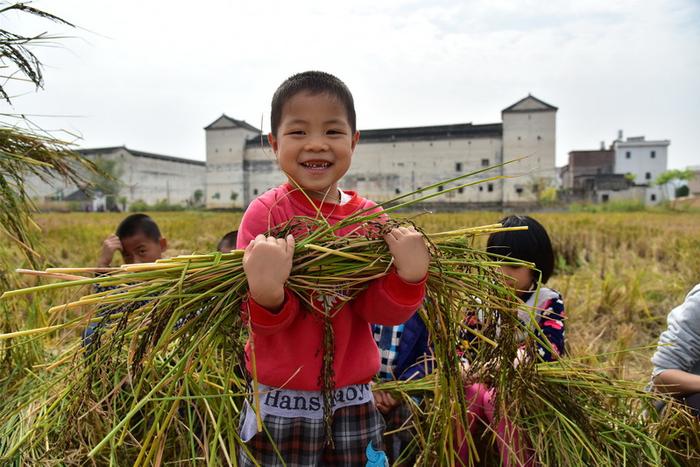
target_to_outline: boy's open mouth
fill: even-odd
[[[318,160],[319,161],[310,161],[302,162],[301,165],[306,168],[308,169],[315,170],[322,170],[327,168],[331,166],[332,164],[331,162]]]

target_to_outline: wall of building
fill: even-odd
[[[615,156],[615,173],[634,175],[634,182],[639,185],[649,185],[646,191],[645,200],[646,204],[655,204],[663,200],[665,196],[660,187],[653,185],[658,176],[667,170],[669,140],[647,141],[642,137],[629,138],[625,141],[618,141],[614,142]]]
[[[636,201],[641,203],[645,203],[646,191],[645,187],[636,186],[638,187],[633,187],[623,190],[599,190],[595,192],[596,199],[593,201],[600,203],[619,201]]]
[[[475,137],[471,138],[445,139],[430,141],[363,142],[359,143],[354,154],[351,169],[342,181],[342,186],[347,189],[358,191],[361,195],[376,201],[385,201],[430,185],[493,165],[500,164],[502,147],[500,138],[492,137]],[[502,194],[500,180],[451,192],[437,199],[449,203],[489,203],[500,202]],[[500,174],[502,170],[498,168],[450,185],[443,185],[444,189]]]
[[[115,161],[114,173],[121,182],[121,186],[118,197],[126,199],[126,208],[135,201],[141,201],[151,204],[163,201],[173,204],[186,205],[194,200],[195,190],[205,191],[205,166],[200,162],[164,157],[139,155],[138,151],[132,151],[124,147],[80,151],[86,158],[96,161],[101,159]],[[48,184],[35,177],[31,177],[26,181],[32,197],[43,200],[48,197],[60,199],[76,191],[78,187],[61,179],[52,179]]]
[[[160,201],[165,201],[170,204],[186,205],[194,200],[195,191],[200,190],[204,193],[205,185],[205,166],[185,162],[145,157],[131,154],[128,150],[122,149],[116,154],[102,157],[116,158],[119,162],[117,173],[121,173],[120,178],[122,185],[120,196],[126,197],[128,205],[137,200],[143,201],[149,204],[154,204]]]
[[[279,169],[274,153],[269,146],[263,146],[258,143],[253,146],[248,146],[245,155],[245,166],[248,179],[247,180],[245,192],[245,205],[247,205],[258,196],[268,190],[286,182],[287,178]]]
[[[556,149],[556,110],[544,110],[529,105],[516,111],[506,111],[502,112],[503,122],[503,161],[506,162],[525,157],[522,161],[504,166],[503,171],[504,175],[511,177],[503,181],[503,204],[512,205],[537,202],[537,197],[535,191],[546,185],[554,184],[556,179],[555,159]]]
[[[206,207],[215,209],[224,208],[242,208],[246,206],[246,186],[243,165],[246,139],[254,136],[255,132],[245,128],[237,128],[225,127],[207,129],[205,133],[206,143]]]

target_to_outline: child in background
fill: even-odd
[[[407,322],[394,326],[373,325],[374,337],[380,351],[381,363],[380,370],[377,376],[381,381],[404,380],[413,380],[422,378],[432,371],[432,354],[428,338],[428,331],[417,311]],[[377,390],[373,390],[373,394],[378,409],[384,417],[387,427],[387,432],[398,431],[384,437],[390,464],[395,465],[403,452],[408,446],[415,434],[408,423],[412,413],[407,403],[393,397],[391,393]],[[406,458],[401,465],[413,465],[413,459]]]
[[[545,229],[540,223],[528,216],[509,216],[499,221],[505,227],[528,227],[528,231],[508,231],[491,234],[487,243],[487,252],[493,254],[533,263],[536,269],[507,265],[502,265],[501,270],[509,286],[514,289],[517,296],[526,306],[518,311],[518,316],[525,325],[531,327],[538,338],[536,343],[537,357],[543,361],[553,361],[565,353],[564,314],[564,306],[561,295],[554,290],[542,286],[551,276],[554,266],[554,254],[550,239]],[[526,449],[520,435],[503,414],[495,429],[499,453],[503,465],[534,465],[534,455]],[[493,389],[481,382],[474,383],[468,382],[465,387],[467,401],[470,401],[469,412],[469,428],[472,435],[476,434],[479,422],[492,425],[494,421]],[[477,314],[469,314],[467,324],[471,327],[479,327],[479,320]],[[468,466],[468,448],[463,444],[460,448],[460,456]],[[522,348],[518,353],[515,365],[525,357],[525,353]],[[528,311],[534,309],[537,327],[531,324],[532,315]],[[470,334],[464,337],[468,340],[474,337]]]
[[[660,336],[659,345],[651,360],[654,366],[652,377],[653,386],[658,392],[672,394],[696,416],[700,418],[700,284],[697,284],[690,292],[683,303],[670,312],[667,319],[668,327]]]
[[[103,242],[101,252],[97,264],[99,268],[110,268],[115,252],[120,251],[122,255],[124,264],[150,263],[160,259],[167,248],[167,240],[162,236],[159,228],[155,221],[146,214],[139,213],[130,215],[124,219],[118,226],[115,234],[110,234]],[[108,322],[108,316],[119,310],[111,309],[99,313],[103,318],[100,322],[90,322],[83,332],[83,346],[90,348],[98,339],[94,334]],[[97,284],[93,287],[95,293],[109,290],[115,287],[105,287]],[[132,304],[128,309],[137,309],[141,302]]]
[[[223,253],[228,253],[236,249],[236,245],[238,233],[239,231],[235,230],[227,233],[222,237],[217,246],[217,251]]]
[[[242,310],[250,321],[252,333],[246,346],[248,372],[252,375],[251,360],[254,345],[262,418],[266,430],[257,433],[255,415],[249,403],[242,417],[240,435],[251,453],[240,452],[240,465],[291,466],[331,465],[362,466],[374,458],[387,459],[382,451],[384,423],[373,401],[369,383],[379,369],[379,353],[373,338],[370,323],[393,325],[405,322],[422,303],[430,256],[423,237],[412,228],[393,228],[384,238],[394,259],[394,265],[387,275],[374,281],[354,299],[343,303],[334,302],[334,297],[317,297],[318,310],[325,302],[338,309],[332,321],[334,336],[333,382],[335,386],[333,402],[332,446],[325,437],[321,380],[323,349],[323,324],[317,314],[284,286],[291,271],[294,248],[294,236],[280,239],[265,235],[271,228],[284,224],[295,216],[318,217],[319,213],[331,224],[376,205],[354,192],[341,190],[337,183],[349,169],[353,153],[359,138],[352,95],[343,82],[330,74],[311,71],[292,76],[278,88],[272,99],[270,143],[279,166],[290,182],[262,194],[249,205],[240,224],[237,247],[245,250],[243,262],[250,292]],[[363,235],[362,227],[351,226],[338,230],[336,235]]]
[[[122,254],[124,264],[133,264],[153,262],[161,258],[163,253],[167,248],[167,240],[162,236],[158,227],[153,219],[147,215],[139,213],[130,215],[123,220],[118,226],[115,234],[111,234],[103,241],[101,253],[98,262],[98,267],[103,268],[110,267],[114,254],[118,249]]]

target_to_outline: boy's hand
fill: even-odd
[[[251,296],[257,304],[271,311],[277,311],[282,307],[284,300],[284,286],[291,272],[294,249],[294,239],[292,235],[288,235],[286,239],[279,239],[272,237],[266,237],[262,233],[249,243],[244,252],[243,261],[243,267],[246,275]]]
[[[378,390],[374,390],[373,393],[376,407],[382,414],[386,415],[397,406],[399,405],[400,401],[396,399],[388,392]]]
[[[411,226],[407,227],[400,227],[392,229],[384,238],[394,258],[394,262],[398,275],[405,281],[411,283],[416,283],[421,281],[427,273],[431,257],[422,234],[416,231],[414,227]]]
[[[120,240],[118,236],[114,234],[110,234],[103,242],[100,257],[98,261],[98,267],[109,267],[112,261],[114,254],[117,250],[124,251]]]

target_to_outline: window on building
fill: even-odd
[[[645,177],[646,180],[651,180],[651,174],[650,172],[646,172]]]
[[[517,139],[519,142],[521,140],[521,136],[518,136]]]
[[[650,199],[652,202],[656,201],[656,194],[651,194]]]
[[[523,188],[521,187],[516,187],[515,190],[518,195],[522,195],[523,191]]]
[[[484,188],[481,184],[478,188],[479,191],[482,192],[483,192]]]
[[[218,193],[214,193],[212,197],[214,199],[219,199],[220,197],[220,193],[216,192]]]
[[[538,135],[537,138],[537,140],[541,140],[542,139],[540,135]]]
[[[459,187],[458,189],[458,193],[460,193],[460,194],[464,193],[464,187]]]
[[[655,151],[651,151],[651,154],[650,155],[653,160],[656,156],[656,155]]]
[[[461,162],[457,162],[455,165],[455,171],[457,172],[461,172],[462,170],[462,164]]]
[[[489,192],[493,192],[494,188],[494,185],[491,183],[490,182],[487,186],[487,191]]]
[[[485,158],[487,159],[482,159],[481,162],[482,167],[487,167],[491,164],[490,163],[489,159]]]
[[[399,188],[395,188],[395,194],[400,194],[401,192]]]
[[[398,161],[397,166],[402,167],[404,167],[405,163],[404,165],[404,162],[399,162]]]
[[[444,186],[443,185],[439,185],[438,187],[438,191],[441,192],[444,190]]]
[[[626,151],[625,155],[626,159],[630,159],[631,157],[631,153],[630,151]]]
[[[603,203],[605,203],[609,201],[609,194],[602,194],[602,195],[601,199]]]
[[[253,195],[258,195],[258,190],[257,188],[253,190]]]

